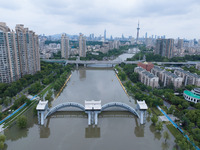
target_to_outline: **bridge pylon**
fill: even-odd
[[[36,108],[38,116],[38,124],[44,125],[45,115],[45,113],[48,108],[48,101],[42,101],[40,100]]]
[[[85,101],[85,111],[88,115],[88,125],[92,125],[93,124],[97,125],[98,123],[98,115],[101,111],[101,101],[97,101],[91,100],[93,101]]]
[[[138,101],[137,99],[137,110],[139,110],[140,120],[140,124],[144,124],[146,121],[146,111],[148,108],[148,107],[144,100],[142,101]]]

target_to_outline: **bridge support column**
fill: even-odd
[[[144,124],[145,120],[144,122],[144,111],[140,111],[140,124]]]
[[[76,69],[78,69],[78,63],[76,63]]]
[[[99,124],[98,123],[98,113],[100,112],[95,112],[95,125]]]
[[[44,115],[45,111],[38,111],[38,124],[44,125]]]
[[[48,101],[39,101],[39,102],[36,108],[38,116],[38,124],[44,125],[44,118],[45,112],[48,108]]]
[[[88,65],[84,64],[84,68],[88,67],[86,66]]]
[[[148,108],[144,100],[142,101],[137,101],[137,109],[139,110],[140,114],[139,113],[140,117],[140,124],[144,124],[146,120],[146,111]]]
[[[91,125],[91,111],[87,112],[88,116],[88,125]]]

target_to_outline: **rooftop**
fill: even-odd
[[[178,76],[176,74],[166,71],[163,73],[167,74],[167,75],[172,77],[173,78],[178,78]]]
[[[148,107],[143,99],[143,101],[138,101],[137,99],[137,103],[139,107],[139,108],[144,110],[148,109]]]
[[[85,101],[85,110],[100,110],[101,108],[101,99],[100,101],[96,101],[93,100],[89,101]]]
[[[165,71],[163,69],[157,66],[154,66],[154,69],[160,71]]]
[[[200,99],[200,96],[197,95],[191,92],[191,91],[186,90],[185,89],[184,94],[197,99]]]
[[[143,71],[145,72],[141,72],[150,78],[152,78],[157,77],[151,73],[147,71]]]
[[[38,106],[37,104],[36,110],[45,110],[46,106],[48,105],[48,101],[39,101]]]
[[[191,72],[180,69],[176,70],[182,72],[185,74],[186,74],[190,76],[192,76],[196,78],[200,78],[200,76],[196,74],[191,73]]]

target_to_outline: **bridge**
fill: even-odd
[[[52,63],[57,63],[66,64],[64,65],[69,64],[76,64],[77,69],[79,65],[84,65],[84,67],[87,67],[87,65],[98,64],[106,64],[114,66],[115,65],[123,63],[128,64],[136,64],[141,61],[117,61],[113,60],[103,61],[92,60],[88,61],[80,60],[74,60],[58,59],[42,59],[42,61]]]
[[[86,66],[92,64],[108,64],[115,65],[123,63],[128,64],[137,64],[143,61],[120,61],[112,60],[102,61],[92,60],[88,61],[80,60],[74,60],[58,59],[42,59],[42,61],[53,63],[71,64],[76,64],[77,67],[82,64],[82,65]],[[190,61],[186,62],[153,62],[151,63],[155,63],[159,65],[196,65],[200,63],[200,61]]]
[[[44,122],[47,117],[60,110],[64,108],[73,107],[80,109],[80,110],[85,112],[88,116],[88,125],[94,124],[97,125],[98,123],[98,115],[109,108],[114,107],[119,107],[124,109],[130,112],[135,115],[140,119],[140,123],[142,124],[146,123],[145,122],[146,111],[148,108],[145,102],[146,101],[137,101],[137,108],[135,109],[132,107],[124,103],[118,102],[112,102],[105,104],[102,107],[101,105],[101,101],[97,101],[91,100],[93,101],[85,101],[85,106],[84,106],[81,104],[74,102],[68,102],[60,104],[50,109],[48,107],[48,101],[40,101],[36,108],[38,112],[38,123],[42,125],[44,125]]]

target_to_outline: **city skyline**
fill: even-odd
[[[200,6],[200,2],[197,0],[187,0],[167,1],[166,0],[160,1],[155,0],[147,1],[148,0],[138,1],[133,0],[117,1],[110,0],[106,1],[100,1],[96,0],[94,1],[88,0],[84,1],[77,0],[73,1],[69,0],[65,1],[49,1],[45,0],[41,1],[31,1],[29,0],[22,3],[17,0],[15,1],[10,0],[6,1],[1,1],[0,13],[5,15],[1,15],[1,21],[6,22],[11,29],[14,29],[15,24],[25,24],[32,29],[38,34],[43,34],[50,35],[64,33],[74,35],[74,34],[78,35],[80,32],[87,36],[92,33],[103,36],[104,32],[103,32],[106,28],[106,36],[121,37],[122,33],[126,37],[131,36],[136,38],[137,34],[136,28],[138,20],[140,20],[140,37],[144,36],[147,31],[148,36],[155,35],[160,35],[158,36],[166,35],[167,38],[178,38],[176,37],[191,39],[199,39],[199,29],[200,23],[198,15]]]

